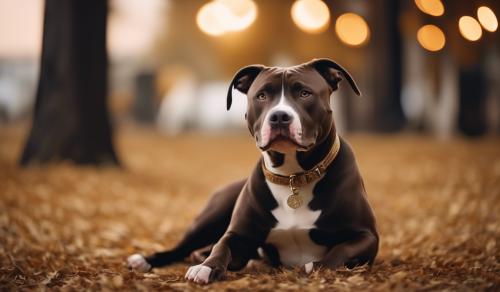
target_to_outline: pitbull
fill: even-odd
[[[285,68],[253,65],[242,68],[236,74],[230,84],[227,96],[227,110],[231,108],[233,88],[247,95],[248,102],[246,118],[249,129],[263,155],[247,179],[235,182],[216,192],[176,248],[144,257],[138,253],[128,258],[128,266],[139,271],[145,271],[181,260],[191,255],[202,263],[188,268],[186,278],[197,283],[207,283],[221,278],[227,270],[236,270],[244,268],[250,259],[264,259],[273,266],[303,267],[307,273],[320,267],[335,269],[373,263],[377,253],[379,240],[374,215],[367,200],[364,185],[351,148],[347,142],[337,134],[330,104],[330,96],[338,87],[340,81],[345,78],[357,96],[361,94],[354,80],[346,70],[334,61],[327,59],[315,59],[304,64]],[[197,251],[206,248],[208,257]]]

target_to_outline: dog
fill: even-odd
[[[249,260],[259,258],[264,259],[273,266],[303,267],[307,273],[321,267],[336,269],[345,266],[349,268],[365,264],[372,264],[378,251],[379,240],[374,215],[366,197],[366,191],[351,148],[337,133],[330,104],[330,95],[337,89],[341,79],[346,79],[355,93],[361,95],[355,81],[345,69],[331,59],[315,59],[309,62],[287,68],[252,65],[240,69],[231,81],[227,95],[227,110],[231,108],[233,88],[247,95],[248,103],[245,116],[249,130],[262,154],[251,174],[247,179],[235,182],[216,192],[180,242],[174,249],[153,254],[146,257],[136,253],[128,258],[128,267],[144,272],[181,260],[191,255],[202,263],[188,268],[186,278],[190,281],[205,284],[221,278],[227,270],[239,270],[246,266]],[[208,247],[208,258],[196,251]]]

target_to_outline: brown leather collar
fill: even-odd
[[[320,178],[326,171],[327,167],[331,164],[337,155],[340,148],[340,140],[338,135],[335,135],[335,139],[333,144],[330,150],[323,160],[316,165],[311,169],[306,171],[294,174],[287,176],[273,173],[267,169],[265,165],[264,160],[262,160],[262,169],[266,179],[273,183],[281,185],[286,185],[292,188],[299,188],[310,183],[315,180]]]

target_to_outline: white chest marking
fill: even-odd
[[[321,211],[313,211],[307,206],[313,197],[313,190],[317,181],[301,188],[300,193],[303,203],[299,208],[295,209],[290,208],[287,203],[287,199],[291,192],[289,187],[272,183],[266,180],[266,182],[273,196],[278,203],[278,207],[272,210],[271,212],[278,222],[276,226],[271,230],[265,242],[276,247],[279,253],[281,263],[286,266],[299,266],[301,267],[310,262],[321,260],[326,252],[326,247],[318,245],[312,241],[309,235],[309,230],[316,227],[314,224],[320,215]],[[292,163],[289,163],[285,160],[284,166],[290,167]],[[269,163],[266,163],[273,172],[278,173],[277,169],[273,170]],[[266,162],[270,162],[267,153],[264,157]],[[290,155],[285,155],[286,159]]]

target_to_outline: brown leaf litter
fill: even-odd
[[[259,155],[248,135],[216,135],[188,134],[174,138],[163,137],[155,132],[126,128],[117,134],[117,147],[124,164],[124,169],[77,167],[69,163],[23,169],[16,167],[26,128],[0,128],[0,290],[171,290],[175,291],[194,290],[232,291],[265,290],[341,291],[356,290],[382,291],[391,290],[500,290],[500,139],[489,137],[478,140],[457,139],[447,142],[438,142],[424,136],[378,136],[356,135],[348,137],[355,150],[371,203],[377,217],[381,241],[380,251],[374,266],[339,271],[319,270],[307,275],[299,269],[275,269],[257,265],[235,273],[229,273],[223,281],[204,286],[186,283],[183,276],[190,263],[183,262],[145,274],[127,270],[125,263],[126,256],[135,252],[148,253],[172,247],[180,238],[211,192],[223,184],[247,175]]]

